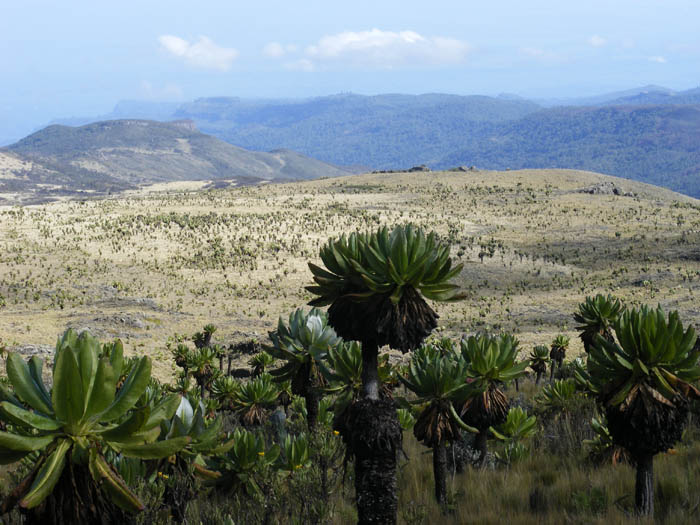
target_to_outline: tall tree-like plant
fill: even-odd
[[[216,355],[213,349],[207,346],[203,346],[187,354],[186,363],[187,370],[194,378],[200,388],[200,395],[203,399],[206,391],[217,372],[214,366]]]
[[[230,376],[221,375],[213,380],[211,387],[211,397],[218,402],[220,410],[229,411],[233,410],[234,402],[240,386],[239,382]]]
[[[330,324],[342,339],[360,341],[362,345],[362,399],[353,405],[348,420],[349,425],[341,430],[355,458],[357,507],[360,523],[395,523],[397,507],[396,484],[396,455],[401,445],[401,431],[393,401],[379,398],[378,352],[380,347],[386,345],[404,352],[417,348],[437,325],[437,315],[422,297],[437,301],[453,301],[461,298],[457,286],[449,282],[461,271],[462,265],[453,267],[449,254],[450,246],[440,242],[435,232],[427,235],[418,227],[408,225],[395,227],[391,232],[386,227],[374,232],[352,234],[328,241],[319,252],[325,268],[309,263],[316,284],[306,288],[317,297],[308,304],[314,306],[329,306],[328,315]]]
[[[547,366],[550,361],[549,354],[549,349],[544,345],[536,345],[531,352],[529,356],[530,366],[536,375],[535,384],[538,385],[542,376],[546,371]]]
[[[570,341],[569,337],[559,333],[553,340],[551,344],[550,355],[551,364],[550,381],[553,380],[555,368],[561,369]]]
[[[461,341],[461,353],[467,364],[467,373],[471,388],[471,395],[462,406],[459,414],[466,423],[478,430],[475,446],[480,455],[476,463],[482,466],[487,454],[487,443],[490,427],[499,425],[505,421],[508,413],[509,402],[501,387],[506,383],[521,377],[529,365],[529,361],[516,362],[519,342],[515,337],[505,334],[494,336],[480,334]]]
[[[4,513],[17,505],[22,509],[33,509],[33,519],[46,523],[111,523],[119,521],[108,500],[129,512],[143,511],[143,505],[104,457],[104,452],[110,449],[125,456],[146,459],[155,459],[173,455],[190,441],[189,436],[155,442],[161,432],[160,423],[174,414],[180,399],[175,395],[165,396],[153,405],[139,402],[149,384],[151,364],[147,356],[138,360],[121,386],[116,387],[124,365],[122,344],[118,341],[103,347],[86,332],[79,335],[70,329],[57,342],[53,372],[53,386],[50,391],[42,381],[42,361],[34,356],[28,363],[18,354],[10,354],[6,363],[7,373],[15,394],[6,392],[0,406],[0,418],[11,425],[11,430],[0,433],[0,461],[4,464],[15,462],[34,452],[40,453],[30,473],[2,504]]]
[[[447,487],[446,483],[447,457],[446,444],[461,438],[461,430],[477,432],[474,428],[467,426],[459,417],[454,407],[455,404],[461,406],[470,395],[470,386],[466,381],[467,374],[466,363],[461,359],[456,359],[454,354],[443,356],[438,349],[426,344],[413,354],[406,377],[398,376],[403,384],[417,396],[412,403],[420,406],[420,413],[413,428],[415,437],[426,446],[432,449],[436,500],[442,504],[447,503]]]
[[[276,331],[270,332],[269,336],[274,344],[266,349],[273,356],[287,362],[282,367],[271,371],[271,375],[280,383],[290,379],[293,393],[304,398],[307,412],[307,422],[309,430],[313,430],[317,422],[319,401],[326,383],[322,369],[329,350],[340,343],[340,339],[328,322],[326,314],[317,307],[307,313],[299,308],[289,315],[288,324],[280,317]]]
[[[197,349],[211,346],[211,338],[213,334],[216,330],[215,326],[211,324],[206,324],[202,332],[197,332],[193,335],[192,339]]]
[[[590,377],[590,387],[604,410],[608,423],[608,428],[615,444],[627,449],[636,463],[635,505],[640,515],[653,515],[654,508],[653,487],[653,459],[656,454],[668,450],[680,437],[687,418],[689,400],[700,398],[700,391],[692,384],[700,378],[699,353],[694,347],[696,335],[692,326],[684,330],[677,311],[671,312],[667,318],[661,308],[653,309],[644,306],[624,312],[614,327],[618,344],[596,335],[588,355],[587,366]]]
[[[580,325],[575,328],[581,331],[579,336],[583,343],[585,352],[588,353],[596,335],[601,336],[610,342],[614,342],[612,328],[625,308],[620,301],[620,300],[610,295],[605,296],[600,293],[594,297],[586,297],[585,301],[579,304],[578,312],[574,313],[574,320]]]
[[[252,367],[251,373],[251,377],[255,378],[267,372],[269,367],[274,364],[276,358],[266,351],[262,350],[251,357],[248,362]]]

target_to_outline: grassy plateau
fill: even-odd
[[[535,345],[549,345],[558,333],[571,337],[566,360],[584,353],[572,314],[587,295],[613,294],[630,307],[647,304],[678,311],[684,324],[700,327],[700,201],[660,188],[594,173],[568,170],[526,170],[371,174],[293,183],[189,191],[163,186],[99,200],[65,201],[43,205],[0,208],[0,343],[9,350],[34,351],[51,360],[53,343],[66,328],[87,329],[103,341],[121,337],[128,355],[150,355],[155,377],[169,382],[178,370],[165,344],[175,334],[189,336],[209,323],[216,326],[215,340],[226,345],[253,338],[267,342],[267,333],[276,327],[277,319],[313,299],[303,288],[313,283],[307,262],[319,263],[319,249],[331,236],[412,222],[450,242],[453,261],[465,263],[457,282],[467,294],[465,301],[432,305],[440,316],[437,335],[455,338],[480,331],[507,332],[518,337],[523,360]],[[449,478],[450,512],[445,515],[432,498],[431,455],[406,431],[403,446],[410,461],[399,462],[399,521],[405,523],[635,523],[632,516],[634,471],[628,464],[595,466],[587,462],[580,440],[593,437],[587,422],[593,414],[592,400],[582,406],[537,416],[540,427],[529,458],[505,468],[490,462],[485,469],[467,468]],[[694,415],[679,447],[657,458],[657,519],[670,523],[696,523],[700,498],[694,490],[700,480],[700,430]],[[353,522],[352,482],[334,492],[333,523]],[[528,379],[508,396],[531,409],[541,387]],[[613,187],[617,193],[582,191]],[[392,352],[392,363],[403,359],[399,352]]]

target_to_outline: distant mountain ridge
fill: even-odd
[[[544,107],[569,106],[597,106],[609,104],[614,104],[625,99],[641,95],[658,94],[670,95],[677,93],[673,90],[662,86],[654,85],[646,85],[641,87],[624,90],[605,93],[598,95],[568,98],[538,99],[534,101]]]
[[[129,119],[97,122],[78,127],[52,125],[0,150],[0,155],[4,156],[0,171],[0,193],[35,191],[62,194],[79,191],[103,193],[117,191],[160,182],[225,179],[247,184],[268,181],[309,179],[347,175],[353,172],[327,164],[286,149],[277,149],[273,152],[248,151],[200,132],[192,121],[184,120],[166,123],[143,120]]]
[[[607,105],[683,105],[700,104],[700,87],[682,92],[677,92],[669,91],[665,92],[661,91],[652,91],[639,93],[623,97],[610,101]]]
[[[586,98],[531,101],[510,93],[494,97],[435,94],[415,95],[390,94],[371,96],[344,94],[306,99],[245,99],[234,97],[210,97],[177,105],[169,118],[191,119],[204,132],[246,149],[264,151],[280,148],[290,149],[331,164],[386,170],[406,168],[422,163],[436,169],[463,164],[488,169],[513,167],[590,169],[659,185],[700,197],[698,150],[700,142],[695,141],[698,115],[692,108],[700,107],[700,88],[676,91],[660,86],[650,85]],[[155,113],[172,110],[174,105],[156,106],[135,102],[124,102],[115,107],[115,112]],[[677,119],[676,105],[685,114]]]

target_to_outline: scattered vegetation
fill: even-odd
[[[343,191],[343,181],[321,181],[309,186],[308,200],[295,201],[279,187],[154,197],[147,211],[140,199],[61,204],[61,215],[49,207],[1,210],[3,251],[0,281],[3,315],[0,324],[7,353],[7,378],[0,381],[0,456],[5,464],[3,521],[31,523],[36,514],[49,523],[81,511],[86,524],[102,511],[122,523],[264,523],[268,522],[345,523],[358,520],[354,486],[367,489],[348,421],[372,442],[384,446],[382,459],[395,464],[395,482],[382,475],[371,480],[396,489],[384,521],[412,522],[625,522],[647,512],[663,523],[695,522],[699,430],[696,405],[697,355],[693,325],[698,263],[692,258],[698,210],[681,202],[654,201],[615,196],[616,210],[589,223],[594,206],[563,190],[527,187],[521,174],[490,187],[464,187],[464,175],[435,176],[422,196],[396,178],[377,178],[368,192]],[[94,331],[103,341],[120,335],[136,358],[120,358],[122,343],[99,344],[90,336],[67,332],[53,351],[29,347],[66,322]],[[110,366],[113,373],[104,398],[128,399],[114,418],[82,418],[103,412],[85,401]],[[581,249],[550,219],[568,201],[565,227],[598,238],[595,255]],[[425,261],[426,272],[416,281],[408,262],[430,238],[418,232],[434,224],[437,231]],[[567,349],[550,383],[537,377],[552,342]],[[602,301],[621,305],[614,315],[605,314],[607,332],[589,330],[596,322],[585,306]],[[345,316],[298,307],[317,298],[347,299]],[[69,378],[84,400],[64,415],[54,402]],[[625,427],[643,428],[650,451],[629,440]],[[411,196],[404,212],[387,203],[402,190]],[[326,256],[310,275],[302,266],[321,248]],[[637,499],[631,467],[641,471],[646,493]],[[262,213],[263,207],[277,204],[297,211],[288,216]],[[666,238],[641,237],[623,224],[661,232]],[[193,268],[175,264],[168,249],[190,258]],[[340,241],[327,235],[357,230],[371,232]],[[464,297],[463,301],[429,306],[418,291],[431,300]],[[230,257],[238,240],[255,256]],[[33,482],[66,475],[74,481],[58,484]],[[361,409],[375,395],[382,412]],[[587,330],[593,339],[586,355],[580,335]],[[75,503],[76,494],[96,502],[90,509]],[[221,249],[214,264],[195,261]],[[368,322],[352,324],[369,310],[377,313]],[[436,212],[420,211],[438,200],[445,205]],[[293,315],[274,327],[270,316]],[[401,324],[401,310],[419,323]],[[152,219],[172,214],[181,224]],[[394,230],[381,230],[379,224],[400,223]],[[647,306],[659,302],[671,315]],[[666,421],[662,432],[648,421]],[[647,456],[656,457],[653,478]],[[365,211],[367,198],[380,208]],[[373,441],[380,434],[392,441]]]

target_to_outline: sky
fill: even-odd
[[[208,96],[273,97],[311,97],[347,92],[362,94],[396,93],[511,94],[539,98],[587,96],[652,84],[683,90],[700,86],[700,2],[696,0],[496,0],[474,2],[470,0],[355,0],[351,3],[332,0],[183,1],[179,0],[25,0],[14,2],[0,1],[0,145],[9,143],[48,124],[52,119],[107,114],[119,100],[185,101]]]

